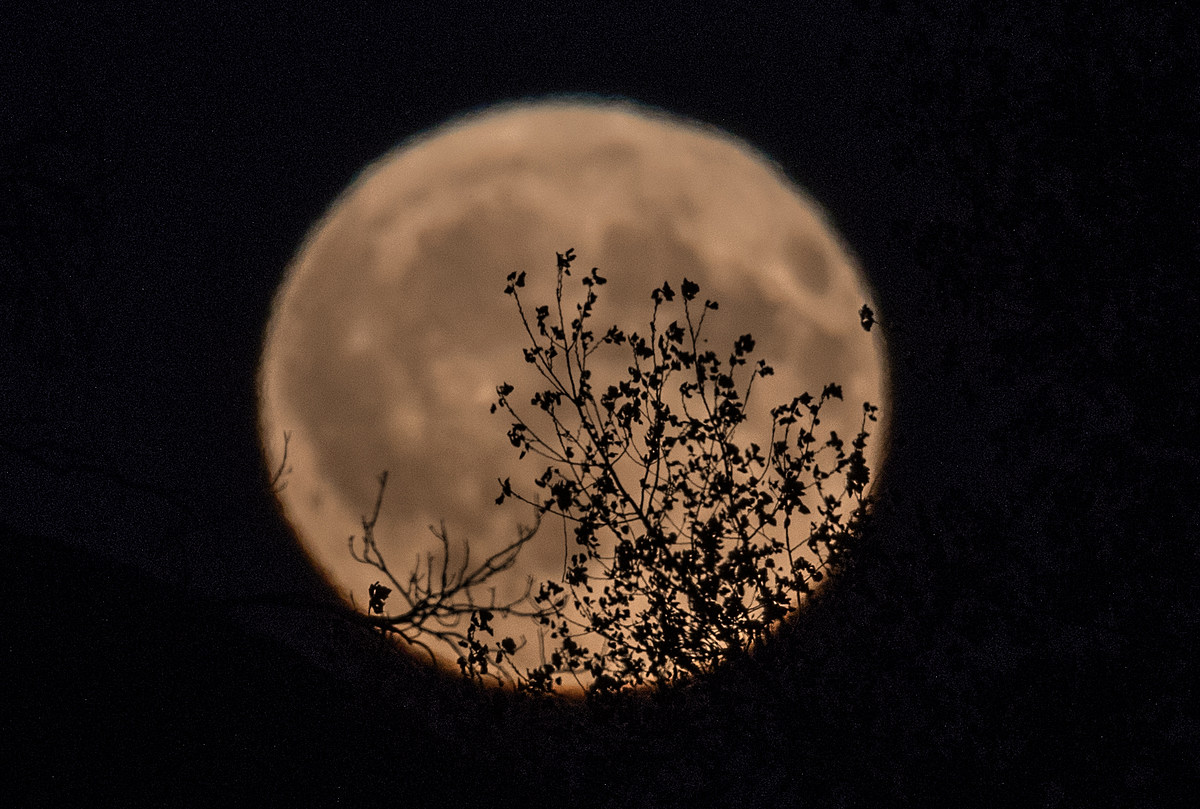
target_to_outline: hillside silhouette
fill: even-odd
[[[110,801],[115,805],[241,805],[249,795],[271,794],[282,803],[332,805],[432,791],[453,800],[471,785],[443,777],[446,762],[463,754],[417,729],[423,720],[369,700],[361,689],[229,617],[229,612],[123,566],[52,540],[5,529],[0,549],[5,607],[2,613],[4,704],[2,719],[7,776],[1,791],[12,805],[89,805]]]

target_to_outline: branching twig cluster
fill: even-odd
[[[663,685],[707,671],[765,638],[841,559],[867,508],[866,489],[870,476],[863,451],[878,409],[864,402],[859,432],[848,444],[833,431],[822,441],[816,438],[822,407],[843,395],[838,384],[826,385],[819,396],[803,394],[771,410],[772,426],[765,445],[737,442],[756,380],[774,373],[764,360],[752,361],[754,337],[742,334],[726,358],[704,348],[703,327],[718,302],[698,299],[699,285],[684,278],[678,295],[667,282],[653,292],[648,334],[626,333],[615,325],[600,334],[589,326],[604,277],[594,268],[580,279],[585,294],[572,313],[564,302],[564,280],[571,277],[574,252],[559,253],[554,301],[528,310],[521,296],[526,273],[511,274],[504,292],[513,298],[529,341],[523,356],[547,384],[528,401],[541,414],[536,425],[512,404],[513,385],[500,384],[492,411],[511,417],[508,439],[521,456],[537,458],[543,466],[530,491],[503,479],[498,504],[510,498],[533,506],[538,520],[505,548],[472,568],[468,556],[453,567],[445,526],[433,530],[442,551],[418,561],[406,580],[393,575],[373,536],[388,475],[383,473],[372,516],[362,518],[363,535],[349,538],[351,556],[383,574],[368,591],[368,622],[434,657],[430,639],[451,648],[465,677],[512,682],[525,691],[547,693],[569,681],[593,693]],[[562,577],[502,603],[479,601],[475,593],[512,566],[547,514],[561,519],[568,544]],[[520,645],[511,638],[494,639],[495,615],[528,617],[550,647],[539,666],[521,671],[512,658]],[[628,356],[626,377],[604,386],[594,380],[590,360],[599,350]],[[385,602],[395,592],[403,602],[400,612],[384,614]],[[664,311],[681,306],[680,316],[664,326]]]
[[[547,612],[537,617],[558,647],[540,667],[520,677],[524,687],[547,691],[568,677],[599,690],[663,684],[704,671],[762,638],[836,563],[865,506],[867,421],[876,421],[876,407],[864,402],[862,424],[849,449],[835,432],[819,443],[815,433],[822,405],[843,395],[839,386],[830,384],[815,398],[806,393],[772,410],[772,431],[766,447],[735,442],[756,379],[774,373],[764,361],[749,361],[756,342],[749,333],[737,339],[726,361],[701,345],[705,318],[719,306],[709,299],[697,306],[698,285],[685,278],[681,284],[682,318],[663,326],[659,314],[677,298],[669,283],[655,290],[648,334],[625,333],[614,325],[600,335],[588,326],[604,279],[595,268],[580,280],[586,296],[567,317],[562,286],[575,258],[572,250],[558,256],[555,302],[527,311],[521,296],[526,274],[510,274],[505,292],[513,298],[531,344],[523,355],[548,385],[529,400],[544,415],[537,429],[511,405],[512,385],[501,384],[493,410],[512,417],[508,438],[522,457],[533,456],[547,463],[534,483],[541,494],[523,492],[504,479],[499,503],[511,497],[561,519],[572,528],[575,546],[560,582],[543,582],[534,600]],[[629,352],[628,377],[601,389],[593,380],[589,359],[599,350]]]
[[[349,551],[354,560],[377,569],[383,578],[370,586],[368,593],[368,620],[371,625],[426,653],[433,664],[438,661],[430,642],[440,642],[457,658],[463,674],[474,679],[503,679],[499,670],[493,670],[489,663],[501,665],[519,646],[507,638],[492,651],[481,635],[493,635],[491,624],[495,614],[534,618],[543,612],[530,603],[532,580],[519,597],[497,602],[494,588],[486,601],[479,599],[479,591],[500,574],[512,568],[521,550],[537,533],[540,517],[532,526],[519,528],[517,539],[472,567],[468,543],[461,561],[452,565],[450,544],[445,525],[430,529],[440,542],[440,553],[430,553],[416,563],[405,580],[398,578],[389,567],[376,542],[375,533],[388,476],[386,471],[379,476],[379,489],[371,515],[362,519],[362,535],[348,537]],[[385,603],[394,592],[403,603],[399,612],[385,612]]]

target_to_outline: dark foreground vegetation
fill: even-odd
[[[487,800],[499,790],[516,805],[556,801],[599,806],[995,805],[993,799],[1033,805],[1150,806],[1196,773],[1189,616],[1166,622],[1174,596],[1156,585],[1157,560],[1147,557],[1139,604],[1121,601],[1098,573],[1092,591],[1006,581],[1015,571],[989,567],[1014,548],[1013,515],[991,514],[968,545],[917,544],[918,534],[947,537],[973,504],[965,497],[918,510],[925,522],[906,529],[913,544],[896,543],[810,600],[792,629],[758,655],[687,687],[589,706],[481,692],[453,678],[436,678],[378,645],[376,637],[356,626],[313,623],[314,646],[357,661],[359,674],[349,678],[243,627],[228,612],[52,540],[9,532],[3,544],[3,643],[5,785],[15,805],[59,805],[117,801],[124,805],[237,805],[266,790],[280,803],[337,804]],[[978,576],[955,587],[943,580],[965,570]],[[1061,534],[1037,537],[1050,550]],[[1146,549],[1157,556],[1170,548],[1164,543]],[[897,567],[923,575],[897,577]]]

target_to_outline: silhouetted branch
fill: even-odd
[[[362,521],[362,536],[348,538],[351,556],[381,573],[369,590],[367,623],[435,656],[430,643],[449,647],[467,678],[514,682],[522,690],[544,694],[568,682],[594,693],[665,685],[707,671],[763,640],[830,571],[840,564],[866,510],[869,473],[863,451],[878,409],[864,402],[860,430],[849,446],[833,431],[823,442],[815,436],[823,406],[843,395],[839,385],[827,384],[818,397],[804,393],[770,410],[772,429],[766,447],[736,441],[757,379],[774,373],[765,361],[750,362],[756,341],[748,333],[738,338],[725,359],[705,347],[703,328],[717,301],[697,302],[700,286],[684,278],[678,294],[667,282],[653,292],[648,334],[588,328],[604,277],[594,268],[579,280],[586,293],[572,313],[564,301],[564,279],[571,276],[574,251],[558,254],[554,302],[528,309],[522,299],[526,273],[511,273],[504,291],[512,297],[530,344],[523,355],[546,385],[529,399],[545,419],[533,425],[509,401],[515,387],[502,382],[490,411],[510,417],[509,440],[521,458],[539,458],[545,465],[531,492],[501,480],[497,505],[511,498],[533,507],[537,521],[503,549],[472,567],[469,551],[453,566],[445,525],[432,530],[442,547],[417,562],[406,581],[393,574],[374,539],[387,473],[383,473],[372,513]],[[547,514],[562,521],[567,552],[562,575],[503,603],[478,600],[475,591],[512,566]],[[511,657],[521,647],[509,637],[495,641],[492,623],[497,614],[534,619],[544,651],[541,665],[520,671]],[[600,389],[588,362],[598,351],[626,353],[628,376]],[[683,321],[662,322],[679,294]],[[403,609],[384,615],[386,599],[397,593]],[[858,314],[866,329],[869,309]]]
[[[531,602],[532,579],[518,597],[496,602],[494,588],[486,600],[479,599],[478,590],[513,567],[521,550],[536,534],[540,525],[540,514],[532,526],[519,528],[515,540],[475,565],[471,564],[470,547],[466,545],[461,561],[452,566],[449,538],[444,524],[430,531],[440,540],[440,552],[427,554],[423,560],[419,559],[405,581],[392,572],[376,541],[375,534],[388,474],[380,474],[378,493],[370,516],[362,519],[362,535],[348,537],[348,547],[352,558],[379,571],[387,585],[377,582],[369,589],[367,624],[424,651],[435,664],[436,656],[428,641],[433,640],[448,648],[454,657],[459,658],[464,672],[476,677],[489,676],[497,680],[514,680],[515,670],[489,667],[477,633],[492,634],[491,622],[496,615],[538,618],[545,612]],[[385,602],[393,592],[403,599],[404,607],[400,612],[384,613]],[[521,646],[507,638],[499,643],[510,654]],[[503,661],[491,655],[494,664]]]
[[[86,461],[76,455],[74,450],[66,448],[52,439],[45,438],[34,441],[20,442],[0,436],[0,449],[20,458],[42,469],[56,474],[91,477],[106,480],[126,490],[152,496],[175,507],[181,513],[188,516],[194,515],[194,507],[184,499],[180,492],[128,476],[109,465],[103,465]]]
[[[283,446],[280,461],[270,480],[270,487],[273,493],[277,495],[281,493],[286,487],[286,481],[280,482],[284,474],[290,473],[293,470],[287,466],[287,462],[290,440],[291,431],[283,431]]]

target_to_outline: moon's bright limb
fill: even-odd
[[[508,106],[467,117],[402,145],[366,169],[311,231],[278,293],[264,346],[260,375],[260,426],[269,468],[279,465],[283,431],[291,432],[286,485],[280,506],[312,560],[345,596],[364,609],[368,585],[380,574],[350,558],[346,543],[372,508],[381,470],[391,474],[376,537],[401,578],[419,555],[438,547],[427,526],[444,522],[455,547],[470,543],[472,559],[480,559],[509,542],[532,515],[518,503],[494,504],[502,477],[526,485],[542,470],[517,459],[506,437],[508,418],[488,414],[498,383],[515,384],[514,402],[525,402],[538,387],[535,372],[521,360],[526,338],[511,299],[502,294],[508,272],[527,271],[526,301],[552,302],[555,252],[574,247],[583,271],[595,265],[608,279],[593,324],[646,330],[652,288],[689,277],[721,305],[705,324],[710,345],[724,356],[738,335],[750,331],[776,374],[756,385],[744,442],[770,425],[769,409],[806,390],[817,394],[829,381],[842,384],[846,399],[822,410],[822,425],[850,438],[858,431],[863,401],[885,405],[884,366],[876,339],[862,330],[857,313],[869,294],[850,257],[815,205],[752,147],[712,129],[630,105],[554,102]],[[565,546],[559,526],[546,525],[500,588],[518,592],[528,579],[559,578]],[[519,664],[538,663],[538,645],[531,628],[516,625],[501,631],[531,636]],[[625,357],[607,372],[597,367],[595,381],[618,380]],[[875,430],[868,462],[877,471],[880,430]]]

